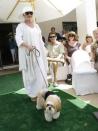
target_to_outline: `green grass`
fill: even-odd
[[[22,90],[18,90],[20,89],[24,86],[23,85],[20,74],[11,74],[13,75],[9,75],[0,77],[0,93],[1,94],[0,97],[0,131],[98,131],[98,121],[94,118],[92,113],[93,111],[97,111],[98,109],[97,109],[86,103],[77,98],[70,95],[62,91],[56,89],[52,90],[57,93],[61,98],[62,102],[62,106],[61,115],[59,119],[54,121],[50,123],[46,122],[44,118],[43,110],[39,111],[37,111],[35,107],[35,103],[30,101],[30,100],[25,93],[24,89]],[[7,84],[8,82],[9,84],[9,85]],[[4,92],[5,95],[3,95]],[[13,89],[12,87],[13,85]]]
[[[0,95],[8,94],[8,93],[17,91],[18,90],[22,88],[23,88],[23,83],[21,77],[21,73],[14,73],[12,74],[0,76]]]

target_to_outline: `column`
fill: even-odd
[[[79,5],[76,9],[77,26],[79,39],[80,43],[84,43],[85,39],[85,36],[88,34],[93,36],[93,31],[96,27],[97,25],[96,10],[96,0],[83,0],[83,3]]]

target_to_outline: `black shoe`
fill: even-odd
[[[70,84],[68,85],[72,85],[72,76],[73,75],[69,74],[67,76],[67,80],[66,78],[65,83]]]
[[[72,75],[70,74],[68,74],[67,77],[67,79],[72,79]]]

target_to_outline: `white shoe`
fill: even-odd
[[[54,87],[57,87],[58,85],[55,81],[53,84]]]

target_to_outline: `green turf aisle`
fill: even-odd
[[[11,74],[13,75],[9,75],[1,77],[0,78],[0,94],[6,93],[8,92],[9,94],[4,95],[0,95],[0,131],[98,131],[98,121],[93,117],[92,112],[98,110],[98,109],[95,108],[72,96],[64,92],[55,89],[54,92],[56,92],[61,98],[62,102],[62,106],[61,115],[59,119],[51,123],[47,123],[44,118],[43,111],[44,110],[38,111],[37,111],[35,107],[35,103],[31,102],[27,95],[23,94],[24,90],[16,91],[19,89],[23,87],[23,86],[20,74]],[[14,93],[9,93],[9,92],[13,92]]]
[[[0,95],[8,93],[19,90],[19,89],[23,88],[22,78],[21,77],[21,73],[17,73],[13,74],[0,76]]]

